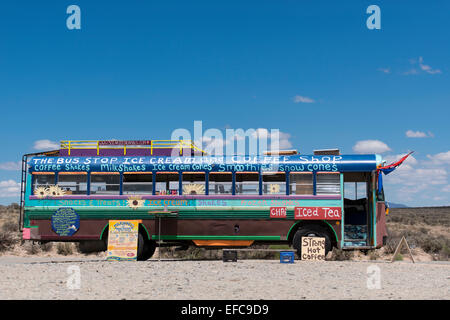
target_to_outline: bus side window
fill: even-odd
[[[290,173],[290,194],[293,195],[313,195],[313,174],[311,173]]]
[[[209,176],[209,195],[220,194],[232,194],[232,173],[230,172],[225,172],[221,173],[210,173]]]
[[[367,198],[367,190],[366,186],[367,186],[366,182],[344,182],[344,197],[345,199],[354,200],[358,200]]]
[[[182,173],[182,194],[185,195],[194,195],[198,194],[203,195],[205,194],[205,173],[189,172],[186,172]]]
[[[284,172],[267,172],[263,173],[263,194],[278,194],[285,195],[286,193],[286,176]]]
[[[46,188],[50,186],[55,184],[55,177],[54,173],[38,174],[33,173],[33,181],[32,192],[34,195],[34,192],[37,188],[42,187]]]
[[[158,172],[156,175],[155,194],[158,195],[178,195],[179,193],[179,173],[177,172]]]
[[[152,173],[144,173],[146,174],[141,173],[135,174],[137,173],[124,173],[123,178],[123,194],[146,194],[151,195],[153,187],[152,182]]]
[[[339,195],[340,193],[340,174],[338,173],[324,173],[318,172],[316,176],[316,194],[319,195]]]
[[[64,192],[66,194],[71,195],[69,194],[86,195],[87,193],[87,174],[78,174],[72,173],[60,172],[58,176],[58,185]]]
[[[91,173],[91,183],[90,194],[107,195],[119,195],[120,191],[120,174],[112,173]]]
[[[236,174],[236,179],[235,194],[259,194],[259,173],[249,172],[247,173],[243,172],[239,172],[237,173]]]

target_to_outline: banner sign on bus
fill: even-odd
[[[139,172],[162,171],[181,171],[242,172],[246,171],[257,172],[312,172],[316,171],[329,172],[362,171],[369,171],[376,170],[377,161],[375,155],[369,155],[315,156],[297,156],[243,156],[221,157],[206,156],[196,157],[167,157],[159,156],[152,157],[146,156],[126,157],[43,157],[33,157],[29,162],[30,172],[57,172],[61,171],[80,172]]]
[[[138,234],[139,222],[140,224],[141,220],[110,220],[109,223],[108,246],[107,251],[108,249],[106,260],[128,261],[133,261],[137,260]]]
[[[318,220],[316,219],[325,220],[341,220],[342,216],[342,211],[341,207],[295,207],[294,215],[295,219],[308,220]]]
[[[270,218],[286,218],[287,216],[287,214],[286,207],[270,207]]]
[[[98,142],[99,146],[116,145],[114,146],[133,145],[133,146],[140,145],[151,145],[151,140],[107,140],[105,141],[100,141]]]

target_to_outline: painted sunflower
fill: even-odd
[[[269,193],[274,194],[279,193],[280,190],[280,186],[277,184],[270,184],[269,187]]]
[[[54,197],[63,196],[65,194],[64,190],[58,186],[57,185],[53,185],[48,188],[49,197],[50,196]]]
[[[50,194],[49,193],[48,189],[42,186],[38,187],[34,190],[34,195],[41,199],[46,197]]]
[[[205,194],[205,189],[204,185],[200,184],[188,184],[183,186],[183,194],[188,194],[186,195],[193,194]]]
[[[127,206],[135,210],[138,208],[142,207],[144,204],[145,200],[143,199],[139,196],[130,196],[127,201]]]

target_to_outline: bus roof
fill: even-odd
[[[56,157],[40,156],[31,158],[28,163],[30,172],[145,172],[160,171],[229,172],[339,172],[370,172],[374,170],[382,163],[381,156],[374,154],[366,155],[291,155],[239,156],[190,156],[186,157],[170,156],[105,156],[83,157]]]

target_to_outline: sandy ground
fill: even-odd
[[[234,262],[187,260],[182,261],[153,259],[145,262],[109,262],[98,256],[61,258],[62,257],[34,257],[0,256],[0,299],[210,299],[214,300],[255,299],[321,299],[450,299],[450,262],[419,262],[414,264],[406,261],[390,263],[386,262],[344,261],[309,262],[296,260],[294,264],[282,264],[276,260],[240,260]]]

